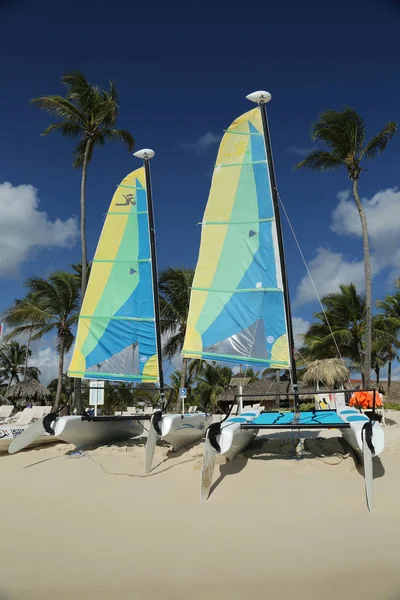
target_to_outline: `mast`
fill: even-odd
[[[158,365],[160,389],[162,411],[164,409],[165,401],[164,378],[163,372],[162,351],[161,338],[159,300],[158,279],[157,261],[155,237],[155,233],[153,207],[151,186],[150,167],[149,161],[156,153],[150,149],[144,149],[134,153],[134,156],[143,159],[145,172],[147,203],[150,240],[150,250],[152,274],[154,308]]]
[[[294,349],[294,339],[290,299],[285,258],[282,227],[281,222],[278,195],[274,167],[271,143],[266,108],[265,104],[271,100],[271,94],[265,91],[258,91],[246,96],[247,99],[258,104],[261,114],[263,130],[270,181],[272,197],[274,209],[279,253],[282,275],[283,290],[289,350],[290,361],[294,398],[295,411],[297,412],[299,408],[299,401],[296,363]]]

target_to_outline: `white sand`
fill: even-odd
[[[153,477],[143,478],[143,447],[100,448],[78,458],[66,454],[71,447],[62,444],[0,457],[2,498],[0,542],[0,600],[129,599],[249,599],[396,600],[400,597],[400,476],[400,426],[386,427],[387,449],[375,462],[375,512],[369,513],[366,508],[362,471],[357,469],[352,457],[346,455],[336,437],[324,442],[315,438],[305,446],[318,455],[325,451],[329,455],[317,459],[308,452],[303,460],[290,460],[284,456],[293,448],[281,433],[274,435],[275,440],[262,445],[260,438],[246,455],[216,469],[216,481],[220,470],[224,477],[213,490],[208,502],[200,505],[200,446],[168,459],[165,448],[157,449],[155,464],[164,460]],[[130,474],[138,477],[109,475],[105,471]]]

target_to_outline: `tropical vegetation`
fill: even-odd
[[[56,333],[56,346],[59,357],[57,389],[53,409],[58,410],[61,398],[63,378],[64,356],[71,348],[74,338],[73,328],[77,324],[80,294],[80,284],[75,274],[61,271],[56,271],[47,279],[39,277],[31,277],[24,283],[32,295],[22,302],[16,303],[6,312],[5,322],[14,328],[9,335],[11,337],[31,333],[32,342],[47,334]]]
[[[366,141],[365,122],[352,108],[347,107],[341,111],[328,110],[322,114],[312,128],[312,139],[323,143],[326,148],[313,150],[302,161],[297,164],[295,168],[305,168],[320,172],[343,168],[347,170],[348,177],[352,182],[352,193],[360,216],[363,244],[365,279],[365,296],[364,305],[365,309],[363,353],[359,355],[363,372],[364,385],[369,386],[371,366],[372,336],[372,281],[369,243],[368,226],[364,208],[359,195],[358,184],[361,173],[365,170],[364,164],[366,160],[372,159],[383,152],[389,140],[393,137],[397,130],[397,122],[388,122],[381,131],[368,141]]]
[[[80,139],[74,151],[73,167],[82,169],[80,208],[81,244],[82,253],[81,272],[81,286],[84,295],[87,283],[87,255],[86,232],[86,192],[87,170],[93,155],[94,148],[97,144],[103,146],[107,140],[115,140],[123,142],[131,152],[134,145],[134,139],[130,131],[115,128],[120,109],[117,87],[111,81],[109,91],[103,90],[99,86],[89,83],[84,74],[78,71],[72,71],[62,75],[62,82],[67,88],[66,96],[54,95],[43,96],[32,99],[33,103],[46,112],[57,119],[56,123],[51,124],[40,134],[44,136],[54,131],[58,131],[64,136]]]

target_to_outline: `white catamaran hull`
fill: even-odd
[[[258,433],[258,429],[243,430],[239,427],[243,423],[249,423],[259,416],[260,412],[258,409],[246,409],[239,416],[230,418],[225,421],[221,424],[221,433],[215,438],[221,449],[220,454],[231,460],[254,440]]]
[[[206,429],[212,422],[212,415],[204,413],[195,413],[191,414],[167,414],[163,415],[159,425],[161,432],[161,438],[171,444],[175,451],[176,450],[186,445],[191,444],[204,437]]]
[[[124,441],[142,434],[143,428],[139,420],[120,417],[97,417],[89,418],[78,416],[63,416],[55,419],[51,424],[57,438],[65,442],[74,444],[78,448],[82,448],[88,446]]]
[[[31,425],[19,425],[21,426],[6,424],[2,424],[0,427],[0,452],[7,452],[10,445],[19,435],[27,429]],[[57,441],[55,437],[47,433],[43,433],[36,441],[28,446],[31,447],[40,445],[48,443],[53,443]]]
[[[369,418],[352,407],[345,407],[345,408],[337,410],[338,415],[342,418],[342,420],[350,424],[350,428],[341,430],[343,437],[347,442],[355,451],[360,458],[362,458],[364,449],[363,447],[364,443],[362,437],[362,431],[365,424],[369,422]],[[377,456],[384,450],[384,432],[381,425],[378,421],[374,421],[372,427],[372,444],[375,451],[373,456]]]

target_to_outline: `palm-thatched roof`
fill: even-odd
[[[349,375],[349,370],[340,359],[336,358],[316,360],[309,364],[303,375],[302,380],[305,384],[319,384],[321,383],[325,385],[329,388],[333,388],[335,384],[342,383],[348,379]]]
[[[29,380],[24,382],[20,382],[12,386],[9,390],[7,394],[7,399],[22,400],[27,401],[29,400],[44,401],[49,398],[51,394],[49,390],[38,382],[34,380]]]

